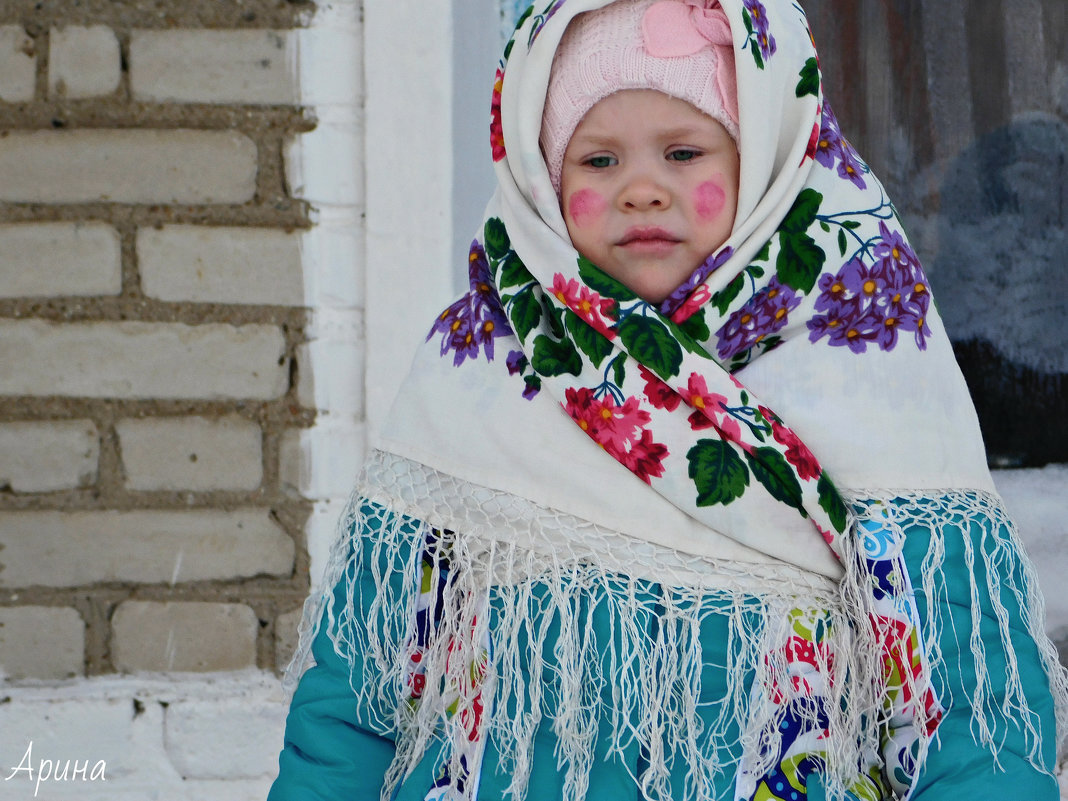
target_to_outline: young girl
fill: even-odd
[[[560,0],[527,12],[505,52],[493,96],[491,138],[499,185],[469,256],[470,291],[438,316],[361,477],[320,598],[311,600],[293,675],[299,677],[272,799],[717,799],[1057,798],[1053,769],[1067,683],[1044,631],[1035,580],[988,474],[977,422],[921,267],[881,186],[843,137],[822,93],[818,63],[802,9],[789,0]]]

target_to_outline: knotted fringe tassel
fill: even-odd
[[[429,756],[452,798],[473,797],[482,750],[491,742],[500,758],[492,767],[510,778],[509,792],[519,801],[525,797],[537,728],[551,727],[566,800],[584,798],[595,761],[615,758],[632,767],[639,752],[643,769],[633,779],[652,800],[677,796],[669,777],[685,765],[686,798],[713,801],[737,775],[739,797],[751,797],[781,761],[801,748],[827,776],[829,798],[871,783],[871,756],[879,739],[870,724],[874,696],[868,686],[845,677],[870,674],[877,658],[842,609],[837,583],[790,567],[719,562],[669,551],[505,494],[469,484],[399,457],[378,453],[369,462],[350,507],[319,594],[307,603],[301,645],[286,680],[290,690],[310,661],[310,643],[325,624],[339,654],[363,670],[353,687],[363,708],[393,712],[373,723],[398,743],[383,799]],[[331,590],[345,576],[345,606],[334,609]]]
[[[754,798],[772,771],[807,757],[824,776],[829,799],[843,798],[847,791],[866,801],[890,796],[878,767],[882,734],[890,731],[883,754],[895,791],[904,798],[933,735],[932,714],[962,699],[932,698],[931,666],[940,665],[939,635],[946,623],[936,611],[910,648],[885,646],[901,633],[872,593],[870,544],[860,536],[841,584],[785,566],[753,565],[694,558],[651,545],[521,499],[464,482],[398,456],[376,452],[368,463],[346,514],[319,592],[307,600],[298,651],[285,678],[289,693],[311,662],[310,645],[325,624],[338,654],[362,671],[350,681],[375,730],[396,740],[397,751],[381,795],[385,800],[424,759],[432,759],[442,798],[474,798],[481,771],[498,771],[509,777],[512,798],[525,799],[536,729],[552,727],[565,800],[584,798],[594,762],[615,758],[632,767],[640,751],[643,769],[633,779],[648,799],[674,799],[669,776],[685,765],[685,798],[712,801],[733,780],[737,800]],[[852,498],[857,525],[874,521],[900,538],[930,532],[918,592],[933,611],[947,598],[942,576],[946,538],[959,538],[961,520],[976,521],[991,531],[970,554],[988,567],[984,587],[972,580],[972,632],[962,633],[975,659],[979,688],[972,699],[975,740],[998,752],[998,721],[1025,720],[1031,761],[1046,771],[1039,749],[1042,737],[1014,667],[1009,666],[1004,699],[995,706],[978,627],[978,598],[1000,599],[1006,589],[1025,612],[1024,626],[1039,644],[1057,703],[1059,731],[1064,723],[1068,685],[1042,629],[1042,606],[1036,583],[995,496],[948,492],[936,497],[879,492]],[[995,603],[1003,643],[1008,643],[1008,611]],[[920,655],[918,670],[893,670],[891,653],[909,664]],[[332,589],[345,576],[344,605],[335,608]],[[498,761],[482,767],[486,745],[496,748]],[[708,642],[708,629],[727,632],[723,641]],[[702,684],[708,674],[723,682],[714,688]]]
[[[884,773],[897,796],[907,800],[944,713],[953,708],[970,708],[972,738],[990,751],[996,765],[1008,733],[1021,732],[1025,759],[1037,770],[1052,775],[1056,767],[1049,757],[1051,739],[1059,745],[1068,730],[1068,675],[1044,629],[1045,611],[1035,572],[999,496],[990,492],[954,489],[921,493],[889,490],[853,492],[847,500],[853,511],[854,551],[845,558],[850,567],[842,584],[844,604],[870,620],[884,665],[881,680],[877,678]],[[1024,687],[1020,661],[1037,657],[1049,686]],[[1044,727],[1027,694],[1042,702],[1048,688],[1055,708],[1056,732]],[[974,685],[956,698],[946,680],[950,672],[974,670]],[[956,625],[948,613],[955,607],[969,609],[967,627]],[[1034,641],[1034,654],[1018,654],[1011,631],[1017,631],[1017,643]],[[990,671],[991,656],[1004,658],[1005,671]],[[992,624],[997,632],[996,640],[989,635]],[[947,647],[960,655],[951,659]]]

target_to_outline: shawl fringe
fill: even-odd
[[[381,796],[385,800],[422,760],[432,757],[443,798],[474,798],[486,742],[493,742],[516,801],[525,798],[536,729],[551,726],[566,799],[583,798],[595,759],[620,757],[640,747],[645,770],[632,778],[649,799],[670,799],[672,769],[687,766],[686,798],[714,800],[717,777],[738,765],[737,798],[751,798],[765,774],[783,760],[784,744],[817,755],[830,797],[887,798],[886,774],[914,775],[930,744],[929,718],[916,700],[931,695],[931,665],[940,665],[939,633],[950,623],[935,614],[922,629],[923,669],[888,682],[879,625],[860,625],[855,609],[867,610],[869,622],[878,620],[863,552],[840,584],[790,566],[697,560],[490,489],[473,485],[404,458],[378,451],[372,453],[348,508],[319,592],[306,602],[300,645],[285,679],[289,693],[312,662],[311,643],[325,624],[336,652],[363,675],[349,677],[361,708],[380,711],[373,725],[396,741],[397,752]],[[1026,613],[1024,624],[1040,649],[1058,707],[1058,731],[1064,731],[1068,683],[1042,627],[1043,610],[1037,582],[996,495],[949,490],[936,496],[880,491],[852,495],[856,526],[877,518],[883,501],[893,501],[895,532],[919,525],[931,533],[917,592],[932,610],[948,597],[942,574],[948,537],[959,537],[963,521],[978,521],[986,531],[978,548],[964,538],[972,584],[972,630],[954,632],[973,656],[978,688],[970,699],[936,699],[943,707],[965,701],[972,707],[973,737],[997,756],[1003,726],[1023,725],[1032,764],[1045,771],[1037,713],[1029,709],[1009,637],[1009,616],[1000,600],[1008,590]],[[724,646],[726,685],[718,698],[702,685],[702,668],[712,655],[702,654],[701,626],[711,616],[723,616],[730,636]],[[985,644],[979,636],[979,600],[991,598],[1010,665],[1003,684],[985,668]],[[788,717],[810,734],[793,744],[781,742],[780,726]],[[352,576],[373,575],[374,597],[367,598]],[[333,587],[346,576],[344,607],[334,609]],[[986,565],[984,586],[974,579],[976,560]],[[699,712],[710,704],[718,711],[711,722]],[[890,728],[897,751],[879,739]],[[907,798],[908,784],[897,781],[893,790]],[[799,641],[816,645],[801,655]],[[880,750],[889,770],[880,772]]]

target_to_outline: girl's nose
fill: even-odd
[[[619,203],[624,209],[639,211],[643,210],[667,208],[670,204],[670,192],[652,176],[643,171],[627,177],[619,196]]]

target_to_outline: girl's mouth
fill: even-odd
[[[666,230],[658,227],[636,226],[627,230],[621,239],[617,242],[617,246],[625,248],[631,251],[650,253],[656,253],[670,250],[681,241],[677,236]]]

